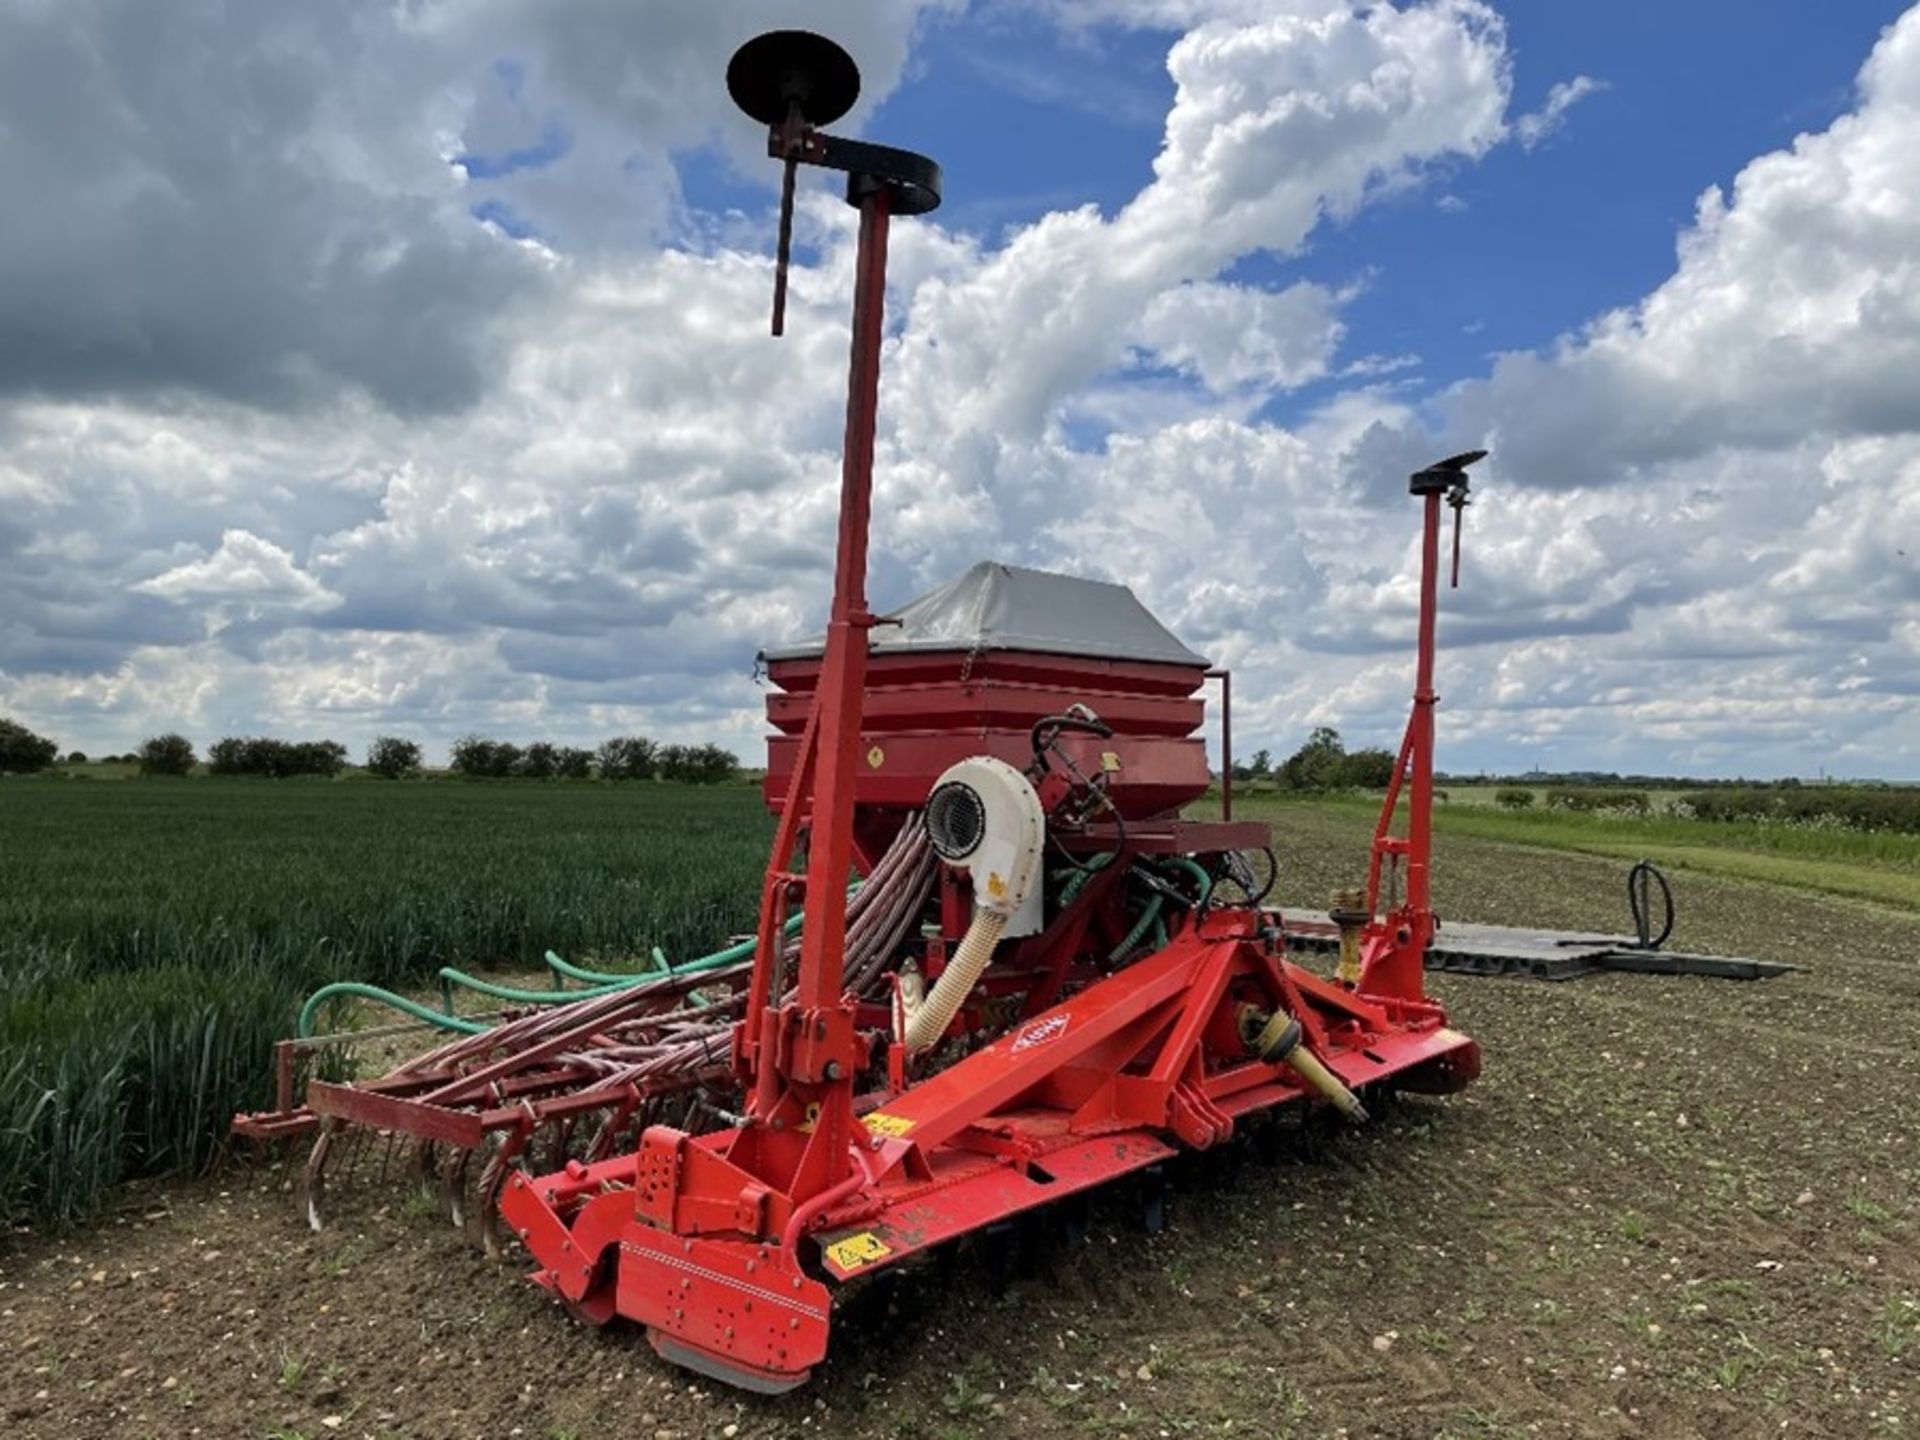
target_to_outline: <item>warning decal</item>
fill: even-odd
[[[891,1254],[891,1248],[871,1232],[862,1232],[824,1247],[827,1260],[842,1271],[850,1271]]]

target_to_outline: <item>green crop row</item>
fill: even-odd
[[[133,781],[103,787],[14,779],[0,784],[0,1221],[72,1221],[90,1212],[121,1177],[200,1170],[219,1152],[231,1113],[269,1099],[271,1041],[289,1032],[303,995],[331,979],[418,986],[439,967],[534,969],[545,949],[615,967],[659,946],[675,959],[706,952],[751,927],[770,826],[753,791],[666,786],[263,786],[243,780]]]

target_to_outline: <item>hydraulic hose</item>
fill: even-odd
[[[1664,874],[1648,860],[1641,860],[1629,872],[1627,888],[1630,913],[1635,926],[1639,949],[1658,950],[1671,935],[1675,921],[1675,907],[1671,888]],[[1656,883],[1663,898],[1664,918],[1656,936],[1653,932],[1652,888]]]
[[[1117,964],[1126,958],[1154,927],[1159,920],[1165,899],[1161,893],[1153,892],[1147,902],[1133,927],[1108,956],[1108,964]]]
[[[545,963],[556,977],[556,983],[566,979],[572,979],[588,986],[611,984],[633,978],[608,972],[599,972],[571,964],[552,950],[547,950],[544,956]],[[567,993],[577,995],[579,991]]]
[[[1075,900],[1087,883],[1113,860],[1115,852],[1107,851],[1093,855],[1085,865],[1074,865],[1061,891],[1059,905],[1064,908]]]
[[[1204,868],[1190,857],[1181,855],[1170,855],[1162,858],[1161,863],[1186,871],[1199,888],[1198,904],[1204,907],[1211,895],[1214,881]]]
[[[296,1036],[301,1039],[312,1038],[314,1021],[320,1007],[331,999],[349,996],[370,1000],[442,1029],[468,1035],[484,1034],[493,1027],[488,1025],[431,1009],[394,992],[360,982],[335,982],[317,989],[305,1002],[296,1025]]]
[[[493,984],[448,967],[439,972],[443,985],[456,985],[514,1003],[552,1007],[596,998],[667,976],[701,973],[734,964],[751,956],[755,942],[747,940],[718,952],[657,971],[615,976],[574,967],[549,951],[546,962],[561,973],[583,980],[592,977],[592,987],[573,991],[531,991]],[[444,1029],[467,1035],[483,1034],[494,1027],[429,1008],[391,990],[358,982],[336,982],[317,989],[303,1005],[296,1027],[297,1038],[310,1039],[320,1006],[330,999],[350,996],[368,1000]],[[788,920],[784,933],[790,937],[797,934],[804,916],[796,915]]]
[[[1010,917],[997,911],[978,908],[961,943],[924,1002],[908,1016],[904,1040],[909,1054],[927,1049],[943,1036],[961,1005],[987,967]]]

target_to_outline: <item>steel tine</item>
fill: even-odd
[[[299,1191],[299,1200],[309,1228],[316,1233],[323,1229],[324,1172],[333,1149],[339,1123],[336,1117],[326,1116],[319,1121],[318,1132],[304,1169]]]

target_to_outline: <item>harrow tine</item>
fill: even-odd
[[[996,1299],[1003,1298],[1011,1287],[1017,1264],[1020,1245],[1016,1223],[1012,1220],[1000,1220],[986,1226],[982,1244],[986,1283],[989,1293]]]
[[[1158,1235],[1164,1230],[1166,1222],[1167,1177],[1163,1165],[1153,1164],[1140,1171],[1141,1223],[1143,1230],[1149,1235]]]
[[[588,1145],[584,1158],[587,1164],[597,1163],[612,1153],[615,1142],[640,1103],[640,1094],[635,1088],[606,1114]]]
[[[1280,1123],[1271,1117],[1265,1117],[1252,1127],[1249,1136],[1249,1144],[1258,1163],[1266,1167],[1274,1166],[1281,1157],[1283,1146],[1283,1132]]]
[[[335,1117],[325,1116],[320,1120],[317,1135],[304,1169],[300,1189],[301,1205],[309,1228],[316,1233],[323,1229],[324,1172],[331,1154],[340,1122]]]
[[[1330,1162],[1342,1127],[1337,1115],[1328,1105],[1311,1106],[1303,1111],[1293,1137],[1296,1153],[1299,1159],[1308,1164],[1317,1165]]]
[[[1069,1251],[1075,1251],[1085,1248],[1089,1241],[1091,1213],[1089,1199],[1083,1191],[1069,1197],[1059,1204],[1062,1246]]]
[[[497,1263],[504,1258],[504,1240],[498,1206],[499,1195],[504,1186],[509,1167],[503,1159],[503,1146],[494,1145],[481,1171],[476,1188],[475,1204],[479,1214],[479,1225],[482,1248],[487,1259]]]
[[[488,1259],[497,1262],[505,1256],[505,1245],[499,1210],[499,1198],[510,1172],[525,1149],[534,1129],[530,1110],[515,1129],[491,1142],[491,1153],[480,1177],[477,1202],[480,1208],[482,1245]]]
[[[341,1159],[342,1173],[358,1181],[362,1178],[361,1168],[372,1145],[374,1132],[362,1125],[347,1125],[342,1132]]]
[[[465,1183],[472,1152],[464,1147],[449,1146],[440,1170],[440,1189],[444,1213],[455,1230],[462,1231],[466,1230]]]

